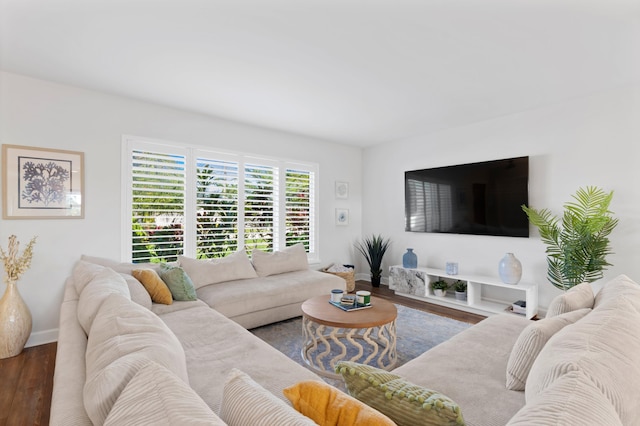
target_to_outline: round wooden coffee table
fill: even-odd
[[[397,362],[396,343],[396,324],[397,310],[395,305],[383,299],[371,297],[371,307],[353,311],[345,311],[329,303],[329,295],[310,298],[302,304],[302,313],[303,343],[301,354],[305,363],[317,373],[332,378],[341,377],[333,371],[338,361],[347,360],[372,365],[387,370],[393,368]]]

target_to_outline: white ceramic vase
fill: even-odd
[[[512,285],[516,284],[520,281],[522,274],[522,266],[520,261],[515,257],[513,253],[506,253],[499,263],[499,275],[503,283]]]
[[[32,318],[29,310],[18,291],[16,282],[11,280],[6,283],[6,289],[4,294],[0,300],[0,359],[3,359],[15,356],[21,353],[30,335],[32,328]]]

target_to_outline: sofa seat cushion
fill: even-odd
[[[118,294],[112,294],[103,302],[93,323],[88,338],[86,354],[86,381],[83,394],[86,412],[95,424],[103,423],[116,400],[127,384],[139,369],[151,361],[155,361],[175,374],[187,384],[188,378],[185,355],[179,340],[155,314]]]
[[[435,389],[458,403],[467,425],[502,426],[525,404],[524,392],[507,390],[505,386],[505,374],[508,360],[513,346],[524,328],[533,322],[512,314],[499,314],[487,318],[392,371],[415,384],[431,389]],[[425,333],[429,333],[428,324],[425,324]]]
[[[168,370],[155,362],[150,362],[141,368],[128,383],[114,404],[104,424],[105,426],[144,425],[164,426],[181,425],[221,426],[225,424],[184,381]]]
[[[531,399],[509,422],[506,426],[553,426],[592,425],[623,426],[614,407],[598,387],[583,371],[571,371],[554,382],[545,391]]]
[[[311,270],[292,272],[247,280],[241,280],[202,287],[197,290],[198,297],[210,306],[229,318],[233,318],[248,313],[266,310],[276,307],[294,304],[299,304],[312,297],[326,293],[328,298],[332,288],[345,288],[345,281],[333,275]]]
[[[507,389],[523,391],[525,388],[526,380],[530,370],[536,358],[547,342],[552,336],[566,326],[574,323],[592,311],[590,308],[584,308],[534,322],[525,328],[518,338],[512,350],[508,361],[507,370],[507,378],[506,383]]]
[[[243,371],[264,388],[284,401],[288,402],[282,393],[283,389],[301,380],[319,380],[318,376],[306,368],[298,364],[279,351],[216,311],[206,306],[202,306],[166,313],[160,317],[179,339],[183,346],[186,357],[190,385],[215,413],[219,413],[223,394],[224,384],[232,367]]]
[[[229,426],[266,425],[311,426],[317,425],[313,421],[299,413],[293,408],[258,384],[245,373],[234,368],[230,373],[225,382],[222,404],[219,415]]]
[[[637,399],[637,385],[640,381],[640,366],[635,355],[640,353],[640,312],[624,295],[620,295],[599,305],[588,315],[576,323],[566,327],[553,336],[545,346],[532,366],[526,385],[526,402],[532,401],[562,376],[572,371],[580,371],[590,377],[615,408],[623,424],[633,424],[640,416],[640,406]]]
[[[546,317],[549,318],[579,309],[588,308],[592,308],[594,304],[594,295],[592,287],[588,282],[584,282],[573,287],[562,294],[555,297],[551,302],[547,310]]]

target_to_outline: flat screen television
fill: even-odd
[[[405,172],[405,230],[412,232],[446,233],[522,237],[529,237],[529,222],[520,205],[528,205],[528,184],[529,156],[410,171]]]

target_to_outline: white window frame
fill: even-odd
[[[279,212],[277,227],[278,235],[274,237],[274,250],[282,250],[286,245],[285,203],[286,177],[286,170],[291,169],[309,171],[312,175],[312,184],[310,190],[310,222],[308,262],[311,264],[320,262],[318,238],[319,237],[318,204],[319,164],[279,158],[269,157],[232,151],[213,149],[211,147],[192,145],[124,134],[122,138],[121,161],[122,168],[121,191],[122,196],[121,255],[123,261],[130,262],[132,258],[131,224],[133,189],[131,184],[132,178],[131,158],[133,150],[144,150],[184,156],[186,164],[184,249],[184,256],[196,257],[196,247],[197,233],[195,225],[196,205],[196,159],[200,157],[239,162],[239,185],[238,189],[240,201],[244,201],[244,163],[252,163],[271,166],[279,171],[279,191],[278,204],[276,208]],[[238,250],[244,248],[244,216],[239,208],[238,226],[239,232]]]

